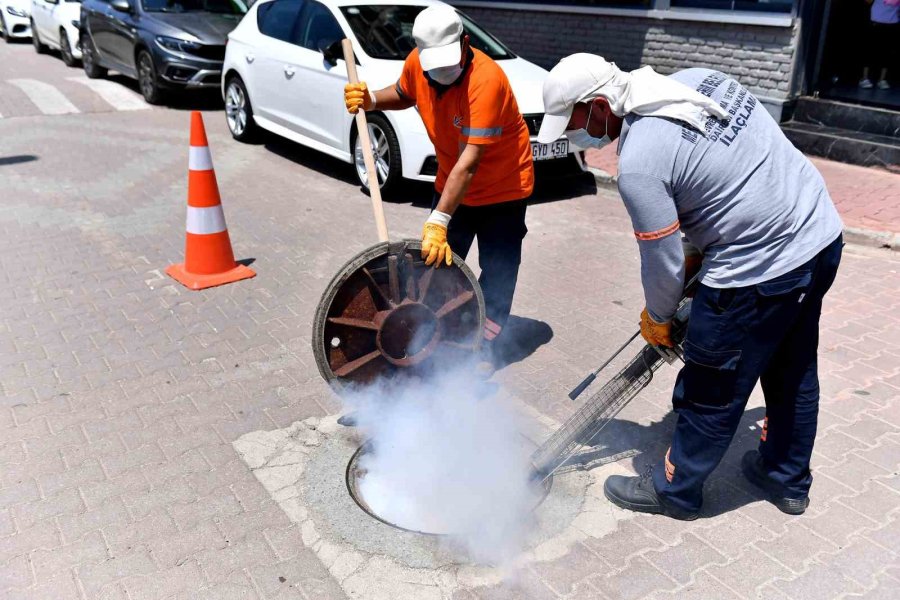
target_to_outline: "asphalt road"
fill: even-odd
[[[246,433],[283,430],[296,421],[338,413],[339,403],[318,376],[310,350],[312,313],[326,284],[344,262],[377,240],[369,203],[349,166],[274,137],[250,146],[232,141],[215,97],[179,99],[174,106],[146,107],[128,80],[90,83],[54,56],[36,56],[30,44],[0,44],[0,580],[0,596],[12,598],[347,598],[349,575],[298,522],[299,506],[287,512],[263,487],[231,444]],[[830,598],[848,594],[890,597],[900,584],[900,302],[897,254],[848,245],[838,281],[826,304],[821,343],[822,406],[811,509],[802,517],[790,520],[759,498],[737,472],[740,453],[755,442],[763,412],[759,397],[753,398],[733,449],[710,482],[703,520],[688,524],[618,512],[601,502],[584,507],[568,540],[523,566],[514,582],[455,579],[454,588],[423,587],[410,597],[372,584],[370,598],[717,598],[740,597]],[[516,350],[494,379],[502,393],[514,398],[547,426],[566,418],[576,407],[564,394],[635,331],[641,306],[637,251],[627,216],[616,193],[583,180],[545,182],[529,211],[522,272],[509,333]],[[203,110],[231,237],[238,259],[252,259],[257,278],[202,292],[189,292],[162,274],[166,266],[183,258],[189,110],[197,101]],[[601,454],[637,449],[637,456],[594,472],[635,471],[664,451],[673,421],[667,416],[674,369],[664,369],[608,430]],[[429,186],[409,185],[385,209],[394,238],[417,236],[428,212]],[[410,568],[402,574],[408,584],[424,574]]]

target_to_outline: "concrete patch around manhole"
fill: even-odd
[[[500,584],[510,574],[509,570],[469,564],[460,548],[455,548],[450,538],[430,536],[399,530],[372,518],[355,503],[347,490],[345,475],[348,462],[363,440],[357,437],[354,430],[337,425],[335,416],[319,419],[309,419],[279,430],[250,432],[233,442],[233,446],[260,482],[293,522],[299,524],[303,543],[314,551],[348,596],[367,600],[448,599],[458,590]],[[600,470],[565,472],[556,476],[549,494],[533,513],[527,547],[515,567],[563,558],[575,543],[589,537],[601,537],[616,529],[618,520],[632,516],[613,508],[603,496],[602,482],[609,473],[628,471],[620,465],[609,465]]]

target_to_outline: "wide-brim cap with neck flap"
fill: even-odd
[[[551,70],[543,85],[543,97],[545,112],[538,135],[538,142],[549,143],[559,138],[565,131],[571,118],[575,104],[583,100],[614,76],[616,69],[615,65],[596,55],[584,53],[577,53],[564,58]]]

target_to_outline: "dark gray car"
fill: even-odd
[[[138,80],[141,92],[148,103],[156,104],[162,101],[165,90],[217,88],[220,83],[227,36],[248,9],[243,0],[83,0],[81,12],[81,42],[85,74],[91,78],[103,77],[109,69]]]

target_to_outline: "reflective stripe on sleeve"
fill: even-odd
[[[675,222],[661,229],[650,232],[641,232],[635,231],[635,236],[638,240],[645,241],[650,241],[660,239],[670,235],[679,230],[680,226],[680,223],[677,219]]]
[[[211,234],[223,232],[227,229],[223,210],[221,204],[210,207],[196,207],[188,206],[187,210],[186,229],[187,233],[198,234]]]
[[[190,146],[189,153],[189,169],[192,170],[199,171],[212,170],[213,166],[210,151],[208,146]]]
[[[503,127],[487,128],[478,128],[462,127],[461,132],[463,136],[472,137],[496,137],[502,135]]]

